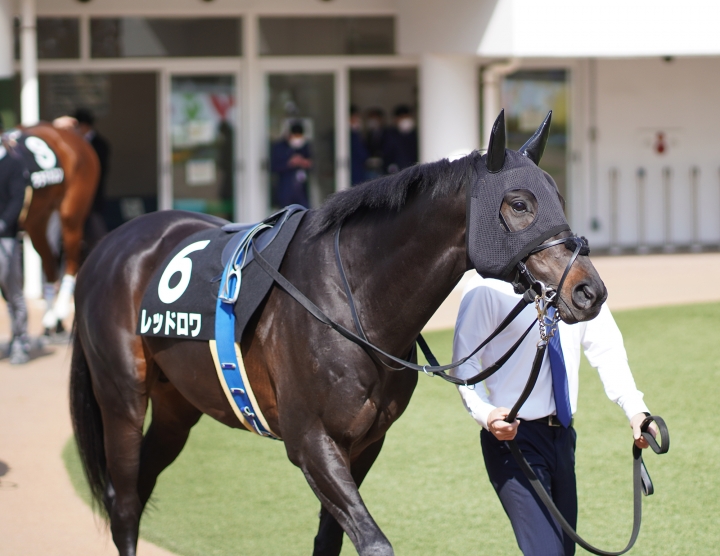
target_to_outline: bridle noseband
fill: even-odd
[[[516,266],[515,276],[512,280],[512,284],[516,293],[521,295],[531,288],[538,289],[536,284],[540,284],[543,291],[548,291],[552,299],[547,299],[554,304],[560,293],[571,268],[579,255],[588,256],[590,252],[588,241],[584,236],[571,235],[567,237],[561,238],[544,243],[530,250],[528,253]],[[540,281],[536,279],[526,265],[527,259],[532,255],[563,243],[567,249],[573,251],[559,282],[557,289],[548,288]]]

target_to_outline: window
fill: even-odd
[[[79,20],[75,18],[56,18],[39,17],[36,24],[38,59],[76,59],[80,57],[79,36]],[[20,58],[20,19],[16,17],[14,27],[15,55],[16,60]]]
[[[266,56],[356,55],[383,55],[395,53],[395,24],[394,17],[260,17],[259,50],[260,54]]]
[[[186,19],[178,18],[170,19],[128,17],[124,18],[91,19],[91,57],[96,58],[156,57],[220,57],[241,55],[241,20],[237,18],[200,18]]]

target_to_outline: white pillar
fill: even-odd
[[[21,124],[26,125],[31,125],[39,122],[39,97],[37,65],[36,10],[35,0],[21,0],[21,78],[22,82],[21,95]],[[40,257],[34,249],[28,236],[24,237],[24,293],[29,298],[40,298],[42,294],[42,273]]]
[[[335,137],[336,157],[336,182],[335,187],[336,191],[350,188],[351,183],[350,170],[350,139],[349,116],[349,70],[343,66],[335,74],[335,82],[334,86],[335,100],[334,104],[335,114],[335,127],[336,133]]]
[[[424,55],[421,60],[420,79],[420,162],[428,162],[444,158],[457,158],[467,154],[479,147],[479,115],[478,72],[476,58],[468,56]]]
[[[258,19],[256,13],[247,13],[243,18],[243,54],[244,62],[242,80],[242,129],[244,161],[243,168],[242,194],[236,197],[241,204],[238,211],[241,221],[252,222],[266,218],[268,209],[268,199],[262,165],[265,149],[263,138],[266,113],[266,108],[263,104],[263,74],[259,66],[257,49],[258,41],[257,31]]]
[[[503,77],[517,70],[520,65],[520,60],[514,59],[506,64],[493,64],[484,68],[482,76],[483,84],[483,130],[482,139],[483,149],[486,149],[489,142],[492,127],[501,109],[501,86]]]
[[[36,10],[36,0],[22,0],[21,5],[21,77],[22,81],[21,96],[21,121],[23,125],[31,125],[39,122],[39,98],[37,64]]]
[[[12,78],[14,74],[13,61],[13,34],[12,30],[13,20],[12,0],[0,0],[0,79]]]

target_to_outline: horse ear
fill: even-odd
[[[526,143],[521,148],[519,152],[530,159],[538,166],[543,153],[548,139],[552,113],[551,109],[544,120],[536,131]]]
[[[493,126],[490,136],[486,159],[486,165],[489,172],[496,173],[500,171],[504,165],[505,157],[506,139],[505,126],[504,109],[502,109]]]

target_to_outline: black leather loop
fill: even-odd
[[[617,551],[607,551],[595,547],[582,538],[565,519],[523,455],[515,440],[510,440],[507,444],[516,461],[530,483],[533,489],[566,534],[577,544],[587,551],[600,556],[619,556],[629,551],[636,542],[640,530],[642,514],[642,495],[650,495],[654,493],[654,488],[642,457],[642,450],[633,443],[632,449],[633,459],[633,524],[630,539],[624,549]],[[669,432],[663,419],[658,416],[648,416],[641,425],[642,435],[655,453],[660,454],[668,453],[670,444]],[[657,424],[661,441],[659,445],[656,440],[648,431],[648,427],[654,420]]]

